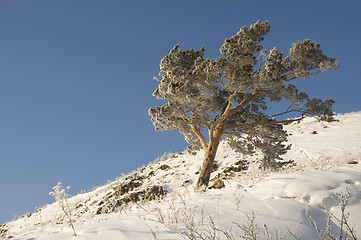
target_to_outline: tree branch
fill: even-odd
[[[272,87],[269,88],[260,90],[255,93],[251,96],[246,99],[243,99],[237,106],[232,109],[230,109],[229,113],[226,117],[226,118],[232,115],[233,115],[244,108],[245,106],[256,98],[263,94],[264,93],[269,91],[272,90]],[[299,78],[295,76],[294,77],[290,77],[296,73],[296,72],[294,69],[287,77],[287,78],[284,83],[288,82],[294,79]]]
[[[228,103],[220,118],[216,121],[216,124],[223,122],[229,115],[228,115],[231,109],[233,102],[233,98],[234,100],[235,93],[231,93],[233,94],[230,94]]]
[[[189,123],[188,125],[190,126],[192,131],[198,138],[201,144],[204,151],[206,151],[208,147],[208,145],[204,137],[199,128],[196,127],[194,123]]]
[[[192,132],[196,135],[201,144],[203,149],[206,151],[206,150],[208,147],[208,146],[207,142],[206,142],[204,137],[200,130],[200,127],[197,128],[194,122],[192,122],[187,119],[186,112],[182,109],[183,120],[184,120],[186,124],[188,124],[191,128]],[[189,107],[188,109],[190,110]]]
[[[263,64],[266,62],[267,58],[265,58],[259,65],[259,67],[258,71],[260,72]]]
[[[218,127],[218,134],[224,135],[223,134],[223,123],[229,115],[229,112],[232,106],[235,93],[231,93],[233,94],[230,94],[229,99],[227,105],[225,109],[221,115],[212,126],[213,127],[209,128],[209,137],[210,143],[213,142],[215,135],[214,137],[214,132]]]
[[[224,89],[225,87],[225,85],[223,81],[222,80],[222,76],[220,76],[219,79],[221,84]]]
[[[188,106],[183,106],[187,109],[189,110],[186,112],[190,112],[204,124],[206,125],[209,130],[210,126],[205,119],[196,113]]]
[[[222,134],[224,135],[235,136],[235,134],[239,134],[244,133],[246,132],[243,130],[235,130],[231,132],[226,132],[226,131]],[[239,136],[237,137],[242,138],[247,139],[243,137],[241,137],[243,136]]]
[[[290,107],[294,104],[291,104],[291,106],[287,108],[287,110],[281,113],[276,114],[265,117],[269,119],[274,117],[279,116],[293,112],[302,112],[303,114],[306,113],[306,110],[302,111],[303,110],[302,108],[298,109],[290,109]]]
[[[262,94],[268,91],[269,90],[263,89],[265,90],[260,90],[258,91],[254,94],[246,99],[244,99],[235,107],[229,110],[229,111],[226,117],[224,118],[226,118],[233,115],[242,109],[249,103],[256,98]]]
[[[241,128],[251,127],[260,126],[270,125],[281,124],[288,124],[297,121],[301,120],[306,117],[305,116],[301,116],[301,117],[294,119],[278,121],[265,122],[247,123],[240,124],[231,126],[225,127],[225,130]]]

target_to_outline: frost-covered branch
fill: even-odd
[[[244,123],[242,124],[225,127],[225,130],[234,129],[236,130],[234,131],[238,131],[237,129],[242,129],[252,127],[263,126],[267,125],[284,124],[289,124],[293,122],[296,122],[301,120],[306,117],[305,116],[301,116],[301,117],[293,119],[284,120],[278,121],[258,122],[252,123]],[[240,132],[244,132],[241,130],[240,130]]]
[[[72,211],[68,200],[69,196],[68,192],[70,188],[69,186],[65,189],[62,188],[62,183],[60,182],[55,186],[53,188],[54,191],[49,193],[49,195],[55,196],[54,197],[59,206],[62,210],[69,221],[69,225],[70,225],[73,231],[73,236],[77,236],[77,234],[74,227],[73,220]]]

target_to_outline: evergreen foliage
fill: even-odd
[[[238,151],[249,154],[253,153],[257,149],[264,153],[264,164],[271,165],[290,148],[285,143],[287,139],[287,134],[281,125],[301,119],[307,115],[315,115],[332,116],[333,99],[322,100],[317,98],[311,98],[305,93],[298,90],[296,86],[290,83],[293,79],[311,77],[316,74],[329,69],[335,70],[339,65],[338,61],[325,55],[318,44],[308,39],[294,43],[287,56],[282,53],[275,47],[269,51],[264,49],[261,43],[270,30],[270,24],[266,21],[258,21],[249,27],[242,27],[238,33],[225,41],[219,50],[222,56],[215,59],[204,58],[205,48],[181,50],[177,44],[160,62],[159,85],[153,94],[158,99],[165,99],[169,101],[165,104],[148,110],[156,130],[176,130],[182,133],[190,146],[190,150],[204,149],[206,157],[216,150],[221,138],[226,138],[231,146]],[[279,102],[287,99],[290,103],[288,108],[275,114],[270,114],[267,110],[267,104],[271,102]],[[289,113],[298,113],[300,117],[292,120],[283,120]],[[208,185],[207,179],[202,185]]]

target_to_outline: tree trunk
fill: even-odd
[[[205,158],[203,162],[202,167],[197,183],[196,189],[199,190],[205,190],[205,188],[207,188],[210,178],[211,173],[212,171],[215,158],[219,144],[221,136],[221,134],[213,139],[213,141],[210,141],[208,148],[205,152]]]

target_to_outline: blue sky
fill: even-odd
[[[216,58],[225,38],[232,36],[243,26],[252,24],[259,19],[269,21],[272,27],[263,44],[268,49],[276,46],[286,53],[293,42],[308,38],[319,43],[326,54],[340,60],[341,66],[338,71],[331,71],[320,74],[313,79],[301,79],[294,83],[313,97],[332,98],[336,100],[334,110],[339,113],[361,110],[360,78],[361,60],[360,1],[245,1],[187,1],[174,1],[66,0],[0,0],[0,223],[11,220],[14,216],[21,215],[45,204],[54,202],[48,193],[60,180],[64,186],[71,185],[71,195],[91,189],[150,162],[165,152],[180,152],[187,146],[183,136],[176,132],[156,132],[147,113],[149,108],[162,104],[151,95],[158,83],[152,79],[159,73],[159,61],[179,42],[181,49],[206,47],[206,57]]]

